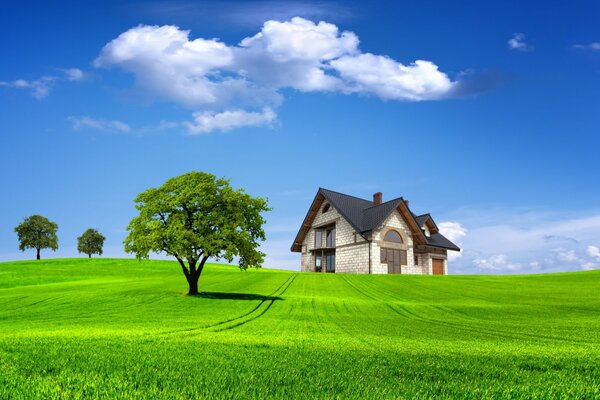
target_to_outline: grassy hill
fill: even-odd
[[[200,280],[201,298],[183,296],[187,287],[178,265],[172,262],[105,259],[70,259],[29,262],[0,263],[0,399],[62,398],[322,398],[536,398],[600,398],[600,271],[522,276],[373,276],[306,274],[268,270],[242,272],[234,267],[209,265]]]

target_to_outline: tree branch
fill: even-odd
[[[180,257],[176,256],[175,256],[177,260],[181,266],[183,272],[187,279],[189,280],[190,276],[190,270],[185,266],[185,262]]]

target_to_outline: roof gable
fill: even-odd
[[[415,216],[415,220],[416,220],[420,228],[426,225],[429,230],[433,235],[433,233],[437,233],[439,232],[439,228],[437,226],[435,222],[429,213],[418,216]]]

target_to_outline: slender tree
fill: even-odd
[[[44,217],[39,215],[32,215],[26,219],[14,229],[18,236],[19,242],[19,248],[22,252],[29,248],[36,249],[37,252],[36,259],[40,259],[40,253],[41,249],[49,248],[54,251],[58,249],[58,239],[57,235],[58,225]]]
[[[83,253],[87,254],[90,259],[93,253],[94,254],[102,255],[103,251],[103,245],[106,238],[95,229],[90,228],[85,231],[78,239],[78,249],[79,253]]]
[[[223,259],[232,262],[235,256],[239,259],[239,267],[243,270],[249,267],[260,267],[264,259],[264,254],[258,250],[259,241],[265,241],[265,234],[262,227],[265,221],[260,213],[270,210],[267,205],[267,200],[259,197],[254,198],[245,193],[243,189],[234,190],[226,179],[217,179],[214,175],[201,172],[192,172],[170,179],[159,188],[152,188],[138,195],[135,200],[139,215],[131,220],[127,229],[129,233],[124,242],[126,251],[135,254],[138,259],[148,258],[150,252],[163,252],[177,259],[189,285],[188,295],[198,294],[198,281],[208,258]]]

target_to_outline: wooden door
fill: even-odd
[[[432,259],[433,275],[443,275],[444,273],[444,260],[440,259]]]
[[[403,265],[402,253],[406,251],[401,250],[391,249],[385,249],[386,253],[388,268],[388,274],[401,274],[401,265]]]

